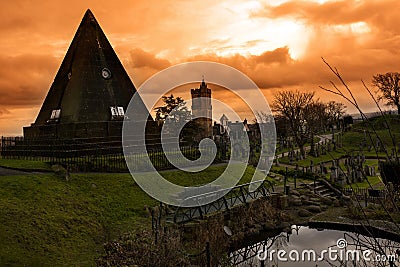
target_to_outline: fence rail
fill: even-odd
[[[86,139],[64,140],[53,139],[45,140],[30,140],[26,141],[23,137],[2,137],[1,142],[1,157],[7,159],[18,159],[48,162],[52,164],[60,164],[66,166],[69,171],[78,172],[78,171],[87,172],[91,171],[112,172],[128,172],[127,161],[136,167],[145,164],[144,158],[149,157],[152,165],[158,170],[176,168],[169,161],[166,156],[167,152],[171,156],[183,154],[187,159],[192,160],[198,159],[202,153],[209,153],[208,148],[201,150],[196,146],[189,146],[181,143],[180,148],[164,151],[159,144],[153,144],[147,145],[147,150],[141,153],[130,153],[125,156],[123,150],[122,141],[117,139]],[[215,163],[225,160],[224,154],[217,150],[217,155],[214,160]]]
[[[364,198],[366,197],[370,199],[374,199],[385,198],[388,196],[388,191],[385,189],[381,190],[377,189],[365,188],[343,188],[342,191],[343,194],[348,196],[352,196],[360,198]]]
[[[260,186],[255,191],[251,192],[249,190],[250,183],[238,185],[232,188],[222,189],[210,188],[209,192],[204,193],[187,197],[183,200],[185,204],[193,204],[193,207],[184,208],[178,207],[175,211],[167,220],[172,221],[175,223],[184,223],[199,218],[203,218],[203,216],[212,213],[228,210],[237,206],[248,203],[256,199],[269,197],[274,190],[273,184],[269,180],[264,180],[259,182],[254,182]],[[228,192],[227,194],[216,200],[208,204],[196,206],[199,200],[203,200],[216,194],[223,192]]]

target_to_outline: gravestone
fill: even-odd
[[[375,168],[376,167],[372,166],[370,168],[370,176],[376,176],[376,173]]]
[[[338,178],[338,170],[336,165],[336,161],[334,160],[332,160],[331,174],[331,178],[332,182],[336,182],[336,181]]]
[[[357,169],[357,173],[356,171],[357,175],[357,180],[358,182],[362,182],[364,179],[362,172],[362,170],[361,169]]]
[[[367,176],[368,176],[372,175],[370,173],[370,167],[367,165],[364,166],[364,171]]]

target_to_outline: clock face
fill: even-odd
[[[111,78],[111,73],[109,69],[105,68],[103,68],[102,71],[102,76],[104,79],[108,79]]]

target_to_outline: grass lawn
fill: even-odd
[[[0,166],[3,167],[14,168],[24,170],[46,171],[51,171],[51,167],[48,163],[40,161],[27,160],[9,159],[5,159],[0,157]]]
[[[396,115],[390,115],[392,116],[377,117],[370,119],[366,121],[357,123],[352,126],[352,131],[346,132],[343,136],[343,145],[349,149],[359,150],[361,142],[364,140],[364,130],[365,132],[366,142],[367,146],[370,145],[373,147],[376,146],[378,136],[387,149],[390,154],[393,147],[393,137],[395,140],[394,144],[397,144],[397,140],[399,136],[400,130],[400,117]],[[376,155],[374,150],[368,154]],[[390,130],[392,135],[390,135],[389,128]]]
[[[346,155],[345,150],[341,149],[337,149],[336,151],[332,151],[328,153],[325,155],[321,155],[318,157],[314,157],[309,155],[308,154],[306,159],[301,160],[297,161],[292,161],[294,162],[290,165],[295,165],[296,163],[301,167],[303,166],[308,168],[313,160],[314,166],[320,163],[329,162],[333,160],[341,157],[345,155]],[[279,158],[279,163],[289,164],[290,162],[289,157],[285,157],[283,158]]]
[[[103,252],[102,244],[119,236],[123,233],[134,231],[140,227],[150,227],[150,218],[146,211],[144,206],[153,206],[159,204],[136,185],[130,174],[71,174],[71,181],[66,181],[54,174],[35,174],[20,176],[0,176],[0,241],[0,266],[95,266],[95,261]],[[166,171],[161,174],[174,183],[185,185],[198,185],[214,180],[226,167],[220,166],[210,166],[208,171],[203,171],[201,175],[179,171]],[[248,167],[240,183],[250,182],[254,168]]]
[[[374,186],[378,184],[382,183],[382,187],[383,185],[383,184],[379,176],[368,176],[366,181],[350,184],[352,185],[346,185],[345,188],[351,188],[349,187],[356,188],[371,188],[370,185],[373,186]]]

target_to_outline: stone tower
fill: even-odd
[[[28,127],[24,127],[24,139],[39,139],[56,138],[63,139],[86,138],[102,138],[121,137],[124,114],[131,98],[136,93],[136,89],[91,11],[87,10],[78,28],[46,97],[35,122]]]
[[[199,88],[191,89],[192,105],[192,115],[195,117],[202,117],[195,120],[199,125],[201,129],[199,130],[201,131],[200,135],[202,138],[207,137],[212,137],[212,114],[211,93],[211,89],[208,88],[203,78],[202,82]]]

